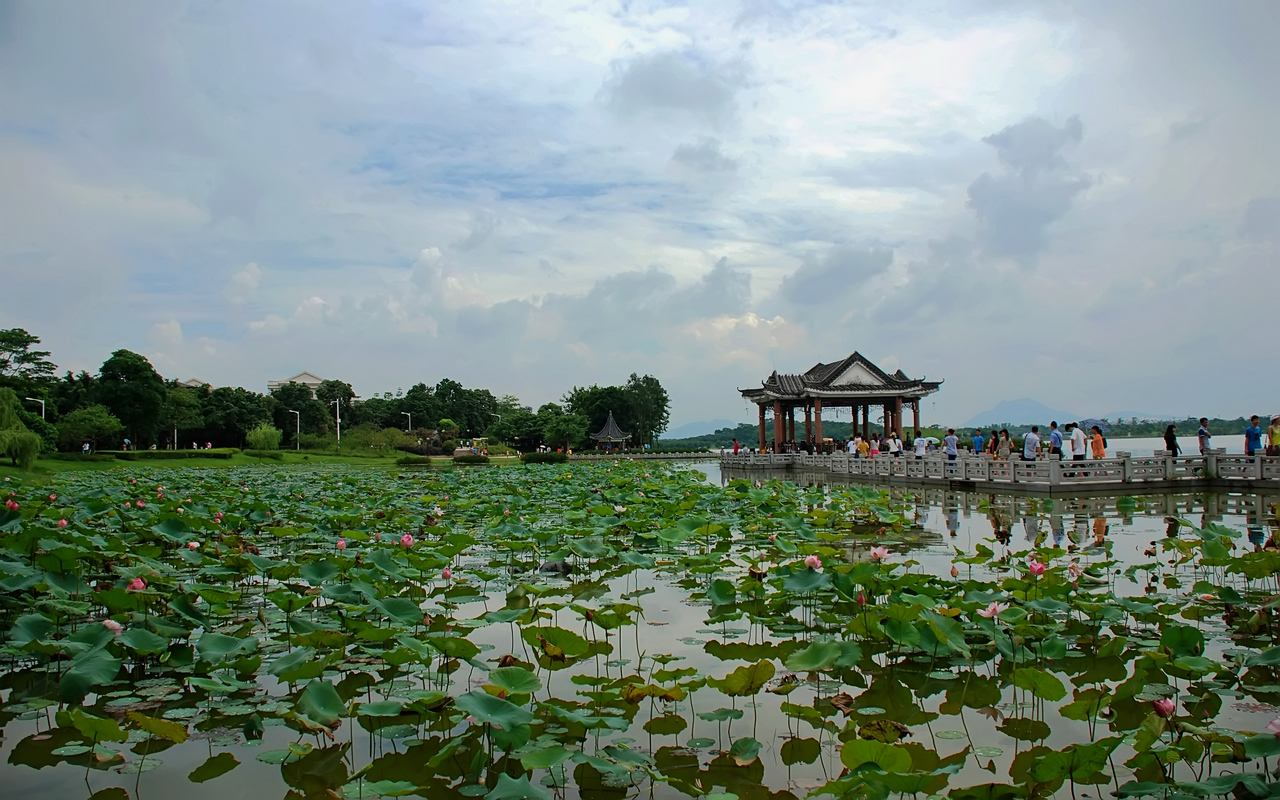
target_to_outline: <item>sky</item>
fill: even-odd
[[[1280,412],[1280,138],[1275,76],[1280,75],[1280,5],[1271,0],[1078,2],[715,2],[249,2],[0,0],[0,322],[36,333],[63,368],[94,370],[120,346],[146,354],[164,376],[255,388],[304,370],[348,381],[364,396],[449,377],[539,406],[576,385],[622,383],[631,372],[655,374],[672,395],[671,423],[755,416],[735,389],[859,351],[886,369],[946,382],[924,405],[925,422],[960,421],[1005,399],[1030,397],[1086,415],[1122,409],[1159,414]]]

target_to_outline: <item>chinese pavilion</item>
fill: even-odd
[[[843,360],[815,365],[803,374],[780,374],[775,371],[758,388],[738,389],[743,397],[758,405],[759,445],[762,451],[766,446],[766,409],[772,409],[774,450],[781,453],[783,442],[797,442],[795,409],[803,409],[805,441],[821,443],[823,439],[821,415],[824,409],[849,407],[853,416],[854,430],[859,432],[859,410],[861,414],[861,435],[870,436],[870,409],[874,406],[883,407],[885,430],[902,433],[903,409],[910,406],[913,414],[913,430],[920,427],[920,399],[937,391],[942,382],[911,378],[900,370],[889,375],[859,353],[855,352]]]
[[[613,445],[625,443],[629,438],[629,434],[620,430],[610,410],[605,424],[599,432],[590,434],[590,438],[596,441],[598,448],[604,445],[606,449],[612,449]]]

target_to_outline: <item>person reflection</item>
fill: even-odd
[[[1092,524],[1094,540],[1092,544],[1093,547],[1101,547],[1105,544],[1107,534],[1109,531],[1109,525],[1103,515],[1098,515],[1093,518]]]
[[[1164,520],[1166,525],[1166,530],[1165,534],[1167,538],[1175,538],[1178,534],[1180,526],[1180,523],[1177,517],[1171,516],[1166,516]]]

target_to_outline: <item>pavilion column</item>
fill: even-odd
[[[901,397],[895,397],[893,407],[893,430],[901,435],[902,433],[903,402]]]
[[[785,435],[785,420],[783,415],[782,404],[780,400],[776,400],[774,404],[774,453],[782,453],[782,445]]]
[[[823,439],[822,422],[822,402],[821,398],[814,398],[814,430],[815,442],[820,445]]]
[[[862,406],[862,435],[865,440],[870,438],[870,404],[866,404]]]
[[[804,406],[804,424],[805,442],[812,442],[812,422],[811,405],[807,400]]]
[[[917,431],[921,430],[921,420],[919,400],[917,399],[912,401],[913,423],[913,429]]]
[[[795,441],[795,406],[788,406],[786,414],[788,431],[787,436],[787,441],[791,442]]]
[[[758,424],[759,428],[758,445],[760,451],[763,452],[766,446],[766,435],[765,406],[763,403],[758,403]]]

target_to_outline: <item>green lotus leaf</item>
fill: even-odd
[[[488,682],[498,688],[513,694],[527,694],[537,691],[541,686],[541,682],[535,674],[526,668],[514,666],[496,668],[488,674]]]
[[[504,699],[479,691],[471,691],[456,698],[455,703],[458,708],[475,718],[480,723],[500,725],[507,729],[520,725],[526,725],[533,720],[533,715],[528,711]]]

